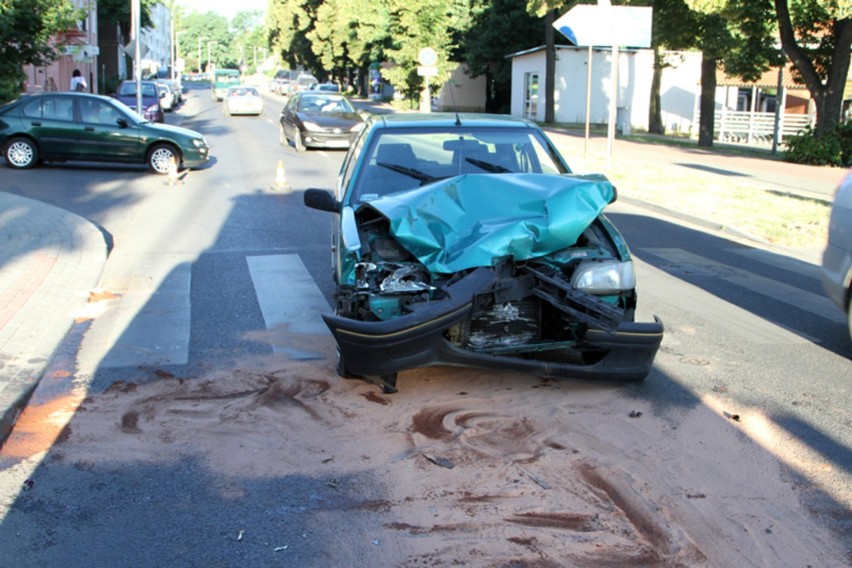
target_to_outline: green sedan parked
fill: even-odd
[[[207,162],[210,157],[209,146],[204,136],[196,131],[169,125],[151,123],[114,98],[75,92],[63,92],[24,96],[0,107],[0,145],[8,167],[20,169],[30,168],[42,161],[54,162],[75,161],[119,162],[146,164],[156,173],[167,174],[173,161],[177,169],[197,167]]]

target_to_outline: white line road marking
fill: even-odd
[[[328,330],[320,317],[321,313],[331,313],[330,306],[310,275],[298,255],[285,255],[251,256],[246,259],[266,328],[272,330],[279,328],[284,329],[287,334],[328,335]],[[286,353],[295,359],[316,358],[317,355],[273,343],[273,351]]]

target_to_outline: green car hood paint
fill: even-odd
[[[586,176],[539,174],[469,174],[445,179],[416,189],[389,194],[366,203],[363,207],[371,207],[389,220],[392,235],[431,272],[448,274],[475,267],[492,266],[497,258],[510,257],[517,261],[540,257],[574,245],[581,234],[611,201],[614,191],[610,182],[601,175]]]

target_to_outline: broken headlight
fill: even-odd
[[[572,278],[572,285],[576,288],[590,293],[599,295],[614,294],[634,289],[636,282],[632,261],[623,261],[608,260],[597,262],[583,262],[576,270]]]

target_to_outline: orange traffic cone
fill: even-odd
[[[169,164],[168,171],[168,182],[170,186],[174,186],[178,179],[178,174],[177,169],[176,162],[174,157],[172,157]]]
[[[278,163],[276,172],[275,183],[273,189],[280,191],[284,191],[286,188],[286,182],[285,171],[283,166],[283,162],[279,160]]]

